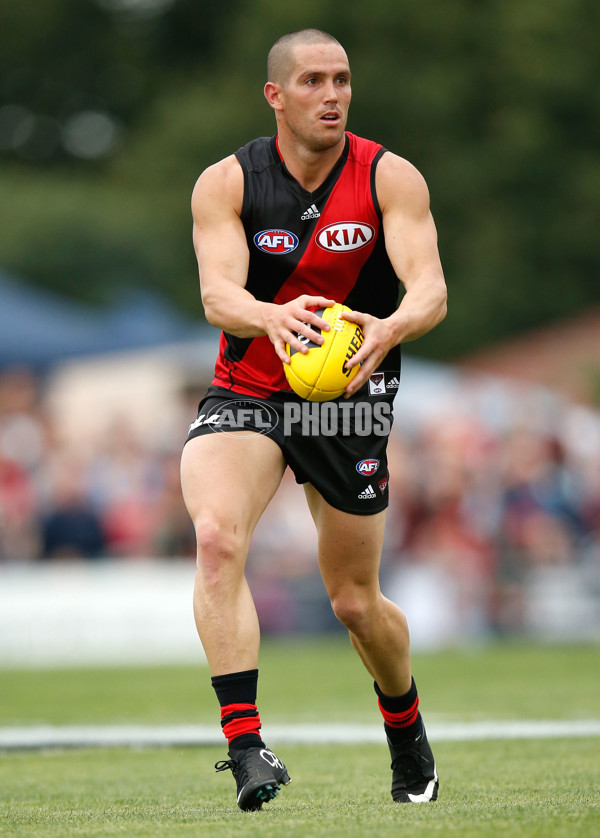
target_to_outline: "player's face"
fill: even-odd
[[[287,81],[282,87],[281,100],[283,107],[281,116],[298,141],[313,151],[328,149],[341,142],[345,132],[351,96],[350,69],[345,51],[336,44],[298,45],[294,51],[295,62]]]

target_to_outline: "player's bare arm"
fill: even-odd
[[[348,364],[348,368],[360,363],[362,367],[345,392],[349,396],[363,386],[385,356],[393,346],[419,338],[440,323],[445,318],[447,291],[437,245],[437,231],[430,211],[429,194],[424,178],[409,162],[388,152],[380,160],[376,175],[376,189],[382,213],[387,252],[396,273],[406,291],[398,308],[390,317],[381,320],[359,311],[343,315],[348,319],[361,325],[365,336],[362,347]]]
[[[241,337],[268,335],[280,359],[290,363],[285,348],[286,342],[302,353],[309,350],[297,337],[297,332],[320,344],[323,339],[310,325],[326,330],[330,326],[310,309],[331,306],[334,301],[324,297],[304,295],[281,305],[259,301],[246,288],[249,257],[244,229],[240,217],[243,198],[243,173],[235,156],[231,156],[205,170],[196,183],[192,196],[193,238],[199,270],[202,299],[208,322],[227,333]]]

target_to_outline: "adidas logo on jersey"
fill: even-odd
[[[309,220],[316,219],[320,217],[320,213],[317,208],[315,204],[313,204],[301,215],[301,220]]]
[[[397,390],[399,387],[399,380],[396,376],[389,381],[387,383],[387,389],[392,390]]]
[[[376,497],[376,495],[371,484],[367,488],[358,495],[358,499],[372,499]]]

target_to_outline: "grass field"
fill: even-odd
[[[279,749],[294,782],[260,813],[242,813],[236,808],[232,777],[214,773],[213,763],[224,756],[226,748],[117,749],[0,753],[0,835],[45,836],[266,836],[293,838],[436,835],[571,838],[600,836],[600,738],[434,743],[441,781],[440,798],[434,805],[398,807],[389,796],[390,773],[385,745],[289,746]],[[536,647],[514,644],[414,657],[414,668],[426,719],[461,721],[492,719],[591,719],[600,717],[600,650],[596,647]],[[0,725],[219,722],[206,670],[189,667],[158,668],[7,671],[0,673]],[[270,643],[264,646],[258,700],[268,741],[268,722],[348,721],[370,723],[378,720],[372,687],[345,641],[320,642]]]

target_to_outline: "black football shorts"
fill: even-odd
[[[308,402],[291,393],[280,391],[267,399],[242,395],[212,385],[200,403],[197,417],[190,427],[186,442],[193,438],[213,433],[265,433],[278,444],[298,484],[311,483],[330,505],[344,512],[361,515],[371,515],[381,511],[388,506],[389,480],[386,449],[392,424],[393,391],[368,383],[350,399],[338,399],[328,402]]]

